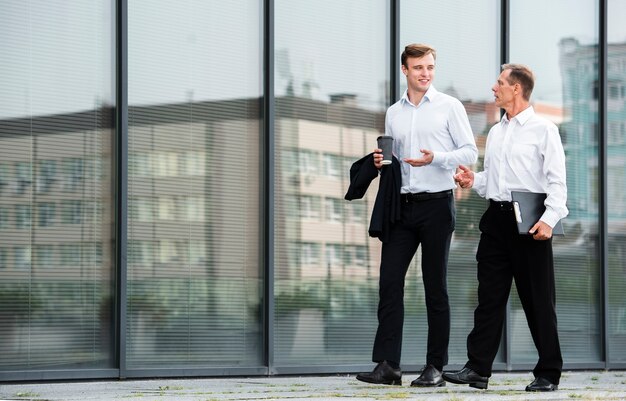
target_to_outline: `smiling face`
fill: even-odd
[[[409,91],[425,93],[428,90],[435,75],[435,61],[433,54],[429,53],[421,57],[408,57],[406,61],[406,65],[402,65],[402,70],[407,78],[407,84]]]
[[[507,69],[503,70],[492,88],[494,95],[495,105],[506,110],[508,108],[514,103],[514,99],[518,92],[521,88],[519,83],[509,83],[510,76],[511,70]]]

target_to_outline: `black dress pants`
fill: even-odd
[[[533,372],[536,377],[543,377],[555,384],[559,383],[562,367],[562,358],[558,336],[555,303],[555,285],[552,246],[552,240],[542,241],[534,240],[531,235],[518,235],[513,211],[508,208],[502,208],[492,204],[483,215],[480,222],[481,236],[477,253],[478,269],[478,305],[474,314],[474,327],[467,339],[468,361],[466,366],[483,376],[490,376],[492,372],[492,365],[500,344],[507,302],[514,278],[519,296],[539,358]]]
[[[428,325],[428,333],[426,362],[441,370],[448,361],[447,353],[450,329],[450,315],[447,288],[447,263],[451,237],[455,223],[454,199],[451,191],[447,197],[407,202],[402,202],[402,220],[391,227],[389,239],[382,247],[379,288],[378,325],[373,351],[373,362],[386,360],[400,365],[404,314],[404,304],[403,300],[405,279],[408,268],[420,244],[422,248],[422,270]]]

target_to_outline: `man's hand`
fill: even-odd
[[[459,165],[459,170],[457,170],[457,174],[454,175],[454,180],[459,184],[461,188],[472,188],[474,181],[474,173],[470,169],[463,165]]]
[[[373,156],[374,160],[374,164],[377,169],[381,169],[383,165],[382,164],[383,158],[382,149],[377,148],[372,152],[374,152]]]
[[[431,151],[426,149],[420,149],[420,152],[424,154],[421,158],[413,159],[409,158],[405,158],[402,160],[406,162],[409,164],[414,167],[419,167],[424,166],[429,164],[433,161],[434,155],[435,154]]]
[[[529,233],[533,235],[534,240],[549,240],[552,236],[552,228],[546,223],[540,220],[530,229]]]

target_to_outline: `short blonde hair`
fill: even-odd
[[[402,65],[408,68],[407,61],[408,57],[415,57],[419,58],[423,57],[428,54],[432,54],[434,59],[436,60],[436,50],[432,47],[428,45],[422,44],[408,44],[405,48],[401,56],[401,61]]]

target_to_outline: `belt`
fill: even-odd
[[[512,211],[513,209],[513,203],[509,201],[497,201],[489,199],[490,205],[490,207],[492,207],[498,210],[503,211]]]
[[[401,201],[405,203],[423,201],[432,199],[445,198],[451,196],[453,190],[448,190],[444,191],[431,193],[428,192],[414,193],[401,194]]]

